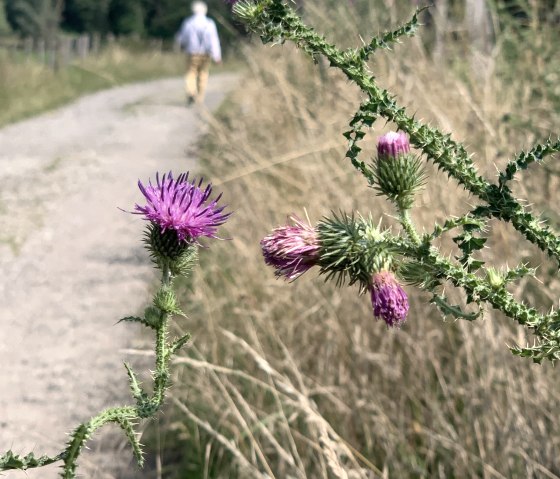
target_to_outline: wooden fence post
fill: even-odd
[[[71,50],[71,46],[72,40],[67,37],[59,37],[57,44],[57,67],[66,67],[70,62]]]
[[[29,37],[23,40],[23,50],[26,58],[28,61],[31,57],[33,52],[33,38]]]
[[[36,51],[40,62],[44,64],[46,63],[45,52],[45,42],[43,39],[39,39],[36,43]]]
[[[88,35],[81,35],[78,39],[78,55],[81,60],[85,59],[88,55],[90,46],[90,39]]]
[[[91,50],[93,55],[98,55],[100,51],[100,46],[101,42],[100,33],[96,32],[92,34],[91,41]]]

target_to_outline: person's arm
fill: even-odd
[[[178,43],[182,50],[186,51],[188,44],[187,22],[186,18],[182,23],[180,28],[176,35],[176,42]]]
[[[221,47],[216,25],[214,21],[210,21],[207,30],[206,29],[207,42],[210,46],[210,55],[214,62],[220,63],[222,59],[221,54]]]

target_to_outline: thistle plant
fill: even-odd
[[[123,431],[132,448],[135,459],[141,468],[144,463],[144,456],[136,426],[143,420],[155,417],[163,406],[166,391],[170,386],[170,363],[176,353],[189,342],[190,335],[186,334],[170,340],[169,328],[172,317],[186,317],[181,309],[174,288],[174,278],[188,276],[197,262],[200,237],[216,238],[217,229],[228,219],[230,213],[224,213],[224,206],[217,205],[222,195],[210,200],[212,193],[211,184],[202,189],[202,180],[189,180],[189,173],[174,178],[171,172],[161,177],[156,173],[156,182],[145,185],[139,182],[139,187],[146,199],[146,205],[136,205],[133,213],[141,215],[148,221],[144,241],[155,266],[161,273],[161,282],[150,305],[146,307],[143,316],[131,316],[123,318],[118,322],[139,323],[155,332],[155,370],[152,375],[153,383],[151,390],[147,390],[139,381],[137,375],[129,364],[124,364],[127,373],[134,404],[106,409],[73,430],[64,450],[52,457],[46,456],[37,457],[32,453],[22,456],[9,451],[0,457],[0,471],[15,470],[25,470],[62,462],[60,478],[71,479],[76,477],[79,457],[86,443],[98,429],[110,423],[118,425]]]
[[[312,228],[313,234],[299,224],[299,238],[296,230],[277,229],[261,243],[266,263],[274,267],[278,276],[294,279],[302,272],[314,266],[328,280],[334,280],[340,285],[359,284],[361,292],[370,292],[374,315],[383,319],[390,326],[402,326],[409,311],[408,299],[400,282],[430,292],[432,302],[444,316],[471,321],[481,317],[485,306],[499,310],[512,320],[530,330],[535,339],[534,344],[510,347],[513,354],[539,361],[560,359],[560,313],[556,310],[545,312],[515,299],[507,287],[522,278],[535,275],[535,270],[524,264],[498,269],[485,263],[479,255],[490,234],[490,219],[496,219],[510,224],[530,242],[546,253],[557,269],[560,262],[560,236],[537,214],[515,197],[510,185],[518,173],[560,151],[560,141],[548,140],[516,155],[494,179],[482,177],[464,145],[438,129],[421,123],[399,105],[393,94],[380,86],[367,63],[373,54],[417,33],[419,9],[410,20],[395,30],[373,37],[356,48],[340,49],[303,22],[287,0],[241,0],[234,3],[233,12],[265,43],[281,44],[290,40],[316,62],[322,56],[331,67],[339,70],[362,91],[364,97],[344,134],[348,142],[346,158],[371,187],[393,204],[401,227],[398,231],[380,228],[379,219],[354,213],[340,213],[327,216]],[[411,219],[410,211],[414,208],[415,195],[427,180],[423,167],[424,161],[433,163],[475,198],[477,205],[460,217],[450,217],[427,232],[420,232]],[[379,118],[392,123],[397,130],[379,138],[376,158],[368,159],[360,143]],[[465,305],[451,305],[443,291],[449,283],[465,292],[466,301],[475,311],[465,310]],[[441,236],[451,234],[459,252],[455,257],[448,257],[436,245]],[[302,246],[310,237],[314,238],[312,255]],[[419,153],[416,157],[411,151],[412,147]]]

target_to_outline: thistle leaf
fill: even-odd
[[[479,318],[482,314],[483,310],[479,308],[479,310],[475,312],[471,313],[464,312],[460,306],[454,305],[449,304],[446,299],[445,295],[438,295],[434,294],[430,302],[436,305],[444,317],[451,316],[457,319],[462,319],[470,321],[473,321]]]
[[[45,466],[62,460],[63,456],[61,453],[57,456],[51,457],[45,455],[37,457],[32,453],[22,456],[14,454],[11,450],[0,456],[0,471],[13,470],[25,470]]]
[[[139,441],[139,433],[136,432],[134,428],[135,424],[130,420],[126,417],[121,417],[116,420],[117,423],[125,433],[126,436],[132,448],[134,456],[136,460],[139,467],[142,468],[144,465],[144,454],[141,445]]]
[[[155,329],[153,325],[149,322],[146,319],[134,316],[129,316],[121,319],[116,323],[118,324],[122,322],[133,322],[142,324],[152,329]]]

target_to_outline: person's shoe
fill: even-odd
[[[195,97],[191,95],[188,95],[187,98],[186,102],[187,106],[192,106],[195,102]]]

